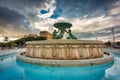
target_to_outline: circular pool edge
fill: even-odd
[[[31,64],[41,65],[46,66],[91,66],[95,65],[104,64],[110,62],[114,60],[113,57],[114,57],[112,53],[104,52],[104,53],[103,57],[90,59],[86,59],[72,60],[58,60],[48,59],[44,59],[34,58],[28,57],[24,54],[26,53],[25,52],[17,54],[17,58],[21,61]]]

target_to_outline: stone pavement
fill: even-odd
[[[11,54],[23,52],[25,51],[25,48],[21,48],[17,49],[18,48],[14,49],[10,49],[0,50],[0,56]]]

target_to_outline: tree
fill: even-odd
[[[19,40],[12,41],[5,43],[1,42],[0,45],[0,47],[25,47],[25,43],[28,41],[33,41],[44,40],[48,39],[45,37],[36,37],[38,38],[30,37],[24,37],[26,38],[17,39]]]
[[[116,42],[118,43],[116,44],[120,46],[120,42]]]
[[[111,42],[109,41],[105,43],[105,45],[110,46],[111,46]]]
[[[6,45],[6,43],[2,42],[0,42],[0,47],[5,47]]]
[[[14,41],[10,41],[12,42],[9,42],[9,46],[12,47],[16,47],[17,45]]]

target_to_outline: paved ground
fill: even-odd
[[[110,52],[116,54],[120,54],[120,49],[107,48],[102,49],[107,52]]]
[[[0,56],[11,54],[15,53],[19,52],[18,53],[26,51],[25,50],[25,48],[20,48],[18,49],[10,49],[0,50]]]

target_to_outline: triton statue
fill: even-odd
[[[68,33],[69,37],[68,35],[67,39],[77,39],[71,32],[70,27],[73,25],[71,23],[65,22],[58,22],[60,23],[55,23],[54,26],[55,27],[58,29],[58,33],[55,29],[52,35],[52,38],[55,39],[62,39],[64,35],[65,32]],[[67,29],[68,29],[68,30],[67,31]]]

